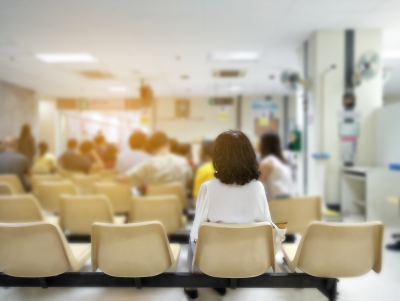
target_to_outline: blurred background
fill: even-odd
[[[165,132],[172,145],[184,146],[171,151],[187,159],[194,175],[198,166],[205,162],[203,146],[206,141],[212,142],[221,132],[231,129],[243,131],[251,141],[260,161],[259,145],[261,134],[267,131],[277,132],[289,166],[294,185],[293,195],[317,195],[322,198],[323,220],[359,222],[380,220],[390,231],[385,233],[385,244],[391,245],[386,267],[392,266],[389,276],[379,283],[389,296],[395,298],[393,283],[400,280],[400,244],[394,233],[400,232],[400,21],[398,17],[400,2],[395,0],[241,0],[195,1],[189,0],[151,1],[95,0],[58,2],[47,0],[27,1],[0,1],[0,141],[9,136],[19,139],[23,124],[29,126],[35,147],[31,175],[35,174],[34,159],[40,152],[38,142],[45,142],[54,162],[46,171],[40,163],[36,173],[53,173],[60,168],[58,158],[65,153],[70,139],[76,139],[78,145],[87,139],[102,149],[103,169],[113,171],[120,153],[130,148],[129,141],[131,134],[140,131],[148,137],[158,131]],[[187,190],[189,209],[193,209],[192,196],[193,176]],[[381,295],[373,295],[377,301]]]

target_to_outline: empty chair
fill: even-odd
[[[117,225],[94,223],[92,231],[92,271],[94,272],[99,268],[106,274],[117,277],[151,277],[163,273],[172,266],[173,271],[176,271],[180,253],[180,244],[169,244],[165,231],[161,223],[157,222],[146,222],[133,224]]]
[[[103,181],[115,181],[115,180],[117,176],[118,175],[116,171],[111,169],[104,169],[94,173],[101,177]]]
[[[39,200],[44,210],[56,213],[60,212],[59,211],[59,199],[62,194],[75,195],[77,194],[77,190],[73,183],[69,181],[40,181],[38,187],[40,193]]]
[[[34,222],[32,223],[0,224],[0,269],[4,274],[17,277],[47,277],[59,275],[71,269],[74,271],[80,270],[85,263],[90,257],[90,244],[69,244],[61,230],[57,225],[47,222]]]
[[[183,186],[181,183],[175,182],[177,183],[161,184],[149,184],[146,189],[146,195],[149,196],[170,195],[172,194],[177,196],[181,203],[182,210],[187,208],[187,204],[185,195],[185,191]]]
[[[305,196],[303,197],[294,197],[269,201],[269,208],[272,220],[275,224],[282,222],[288,222],[288,226],[286,234],[303,234],[306,230],[309,224],[314,221],[321,221],[322,217],[321,206],[321,198],[318,196]]]
[[[352,224],[340,223],[314,222],[309,225],[307,230],[303,235],[299,244],[283,244],[282,249],[286,260],[291,271],[294,272],[296,267],[309,274],[318,277],[336,278],[343,277],[354,277],[363,275],[367,273],[372,269],[377,273],[381,271],[382,254],[383,225],[379,222],[373,222]]]
[[[72,175],[71,179],[76,186],[80,194],[92,194],[93,190],[93,186],[95,182],[99,182],[103,179],[97,174],[84,175],[86,174],[78,175],[80,174],[76,175]]]
[[[270,223],[265,222],[254,224],[228,224],[208,223],[208,222],[201,225],[198,232],[198,237],[193,262],[202,272],[210,276],[224,278],[243,278],[254,277],[262,274],[272,267],[275,272],[276,266],[273,239],[273,229]]]
[[[167,195],[163,196],[155,196],[133,197],[131,203],[131,208],[129,214],[129,221],[132,223],[152,221],[157,221],[161,222],[167,234],[175,233],[186,226],[186,218],[182,214],[180,202],[175,195]]]
[[[22,194],[26,193],[19,179],[16,175],[8,174],[3,174],[5,175],[0,175],[0,182],[7,183],[11,189],[13,194]]]
[[[39,182],[44,181],[61,181],[63,178],[59,175],[48,175],[42,174],[40,175],[33,175],[31,179],[32,179],[32,193],[37,197],[39,197]]]
[[[124,224],[125,220],[125,216],[119,217],[114,217],[113,209],[110,202],[106,196],[102,195],[91,195],[87,196],[77,195],[62,195],[60,198],[60,224],[61,228],[73,234],[84,235],[91,235],[92,225],[96,222]]]
[[[0,196],[0,223],[18,223],[29,222],[46,221],[56,223],[58,223],[58,217],[54,216],[44,216],[40,205],[36,198],[32,195],[28,194],[18,195]]]
[[[93,194],[103,194],[107,196],[111,202],[115,212],[118,213],[125,213],[129,212],[129,203],[132,196],[131,189],[129,185],[122,184],[114,182],[98,182],[93,185]]]
[[[4,182],[0,182],[0,195],[12,195],[13,193],[11,186],[8,183]]]

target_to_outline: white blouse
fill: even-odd
[[[194,241],[198,239],[198,229],[203,222],[228,223],[243,223],[272,222],[263,184],[254,179],[251,182],[244,185],[238,185],[234,184],[230,185],[221,183],[218,179],[214,179],[203,184],[200,189],[197,200],[195,216],[189,240]]]
[[[269,161],[273,164],[273,169],[266,179],[264,184],[267,197],[270,200],[280,196],[291,196],[295,194],[294,188],[294,184],[292,178],[292,174],[289,166],[280,161],[276,156],[271,155],[266,157],[263,161]]]

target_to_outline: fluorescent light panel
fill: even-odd
[[[128,90],[126,87],[122,86],[113,86],[108,88],[110,92],[120,93],[125,92]]]
[[[254,62],[259,60],[261,56],[261,53],[256,51],[249,51],[245,52],[213,52],[209,54],[209,61],[230,62]]]
[[[90,54],[86,53],[39,53],[34,55],[41,60],[47,63],[88,63],[97,62],[97,59]]]
[[[387,51],[383,52],[383,58],[388,59],[400,59],[400,51]]]

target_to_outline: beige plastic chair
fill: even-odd
[[[4,182],[0,182],[0,195],[12,195],[13,193],[11,186],[8,183]]]
[[[115,212],[118,213],[129,213],[129,203],[132,196],[131,189],[129,185],[122,184],[115,182],[98,182],[93,184],[93,194],[103,194],[107,196],[111,202]]]
[[[51,174],[51,170],[49,168],[43,167],[33,167],[32,169],[32,173],[38,175],[47,175]]]
[[[63,178],[59,175],[33,175],[31,179],[32,179],[32,194],[39,198],[40,197],[39,186],[39,182],[44,181],[48,181],[46,182],[53,181],[61,181]]]
[[[85,172],[76,171],[72,171],[66,170],[59,166],[56,169],[58,174],[64,178],[65,179],[70,179],[75,175],[83,175],[84,173]]]
[[[351,224],[342,223],[312,222],[303,236],[299,244],[282,244],[282,249],[291,272],[295,271],[296,267],[309,274],[317,277],[336,278],[361,276],[367,273],[372,269],[377,273],[381,272],[382,260],[382,243],[384,226],[379,222],[374,222]]]
[[[30,222],[45,221],[52,222],[58,224],[58,216],[44,216],[41,208],[39,203],[36,198],[32,195],[28,194],[18,195],[0,196],[0,223],[17,223]]]
[[[119,225],[115,225],[95,223],[92,229],[92,271],[94,272],[99,268],[106,274],[116,277],[134,277],[134,278],[155,276],[164,272],[172,266],[172,270],[175,272],[177,267],[181,248],[179,244],[169,244],[165,231],[161,223],[157,222],[147,222],[142,223]]]
[[[39,187],[40,195],[39,200],[44,210],[56,213],[60,212],[59,211],[59,199],[62,194],[75,195],[77,194],[77,189],[71,181],[63,181],[43,181],[39,182],[38,187]]]
[[[10,187],[12,191],[13,194],[24,194],[26,193],[24,188],[18,177],[16,175],[8,174],[3,174],[5,175],[0,175],[0,182],[2,182],[7,183]]]
[[[193,262],[201,271],[210,276],[224,278],[245,278],[254,277],[262,274],[272,267],[275,272],[276,266],[273,239],[273,230],[271,224],[267,222],[252,224],[228,224],[208,223],[208,222],[201,225],[198,232],[198,237]]]
[[[77,188],[80,194],[92,194],[93,192],[93,186],[95,182],[99,182],[103,179],[97,174],[93,174],[87,175],[81,174],[83,175],[72,175],[71,179]]]
[[[71,269],[74,271],[79,271],[90,257],[91,251],[90,244],[69,244],[61,230],[57,225],[47,222],[33,222],[35,223],[0,224],[0,269],[4,274],[17,277],[47,277],[59,275]]]
[[[124,216],[114,217],[113,210],[110,202],[106,196],[102,195],[92,195],[88,196],[74,195],[62,195],[60,198],[60,224],[61,228],[73,234],[84,235],[90,235],[92,230],[92,226],[95,222],[99,222],[115,224],[124,224],[126,217]]]
[[[118,174],[117,173],[115,170],[106,169],[102,169],[104,170],[101,170],[96,173],[95,174],[99,175],[103,181],[115,181],[116,178]]]
[[[314,221],[321,221],[322,217],[321,206],[321,198],[318,196],[306,196],[302,197],[293,197],[285,199],[269,200],[269,208],[272,220],[275,224],[282,222],[288,222],[288,226],[286,234],[303,234],[306,230],[309,224]]]
[[[129,216],[129,221],[132,223],[153,221],[157,221],[161,222],[167,234],[171,234],[177,232],[186,226],[186,217],[182,215],[180,202],[175,195],[167,195],[163,196],[156,196],[134,197],[132,198]]]
[[[146,189],[146,196],[155,196],[166,195],[170,195],[172,194],[177,196],[181,203],[181,205],[182,209],[186,209],[187,205],[185,193],[183,185],[180,183],[170,183],[168,184],[149,184]]]

